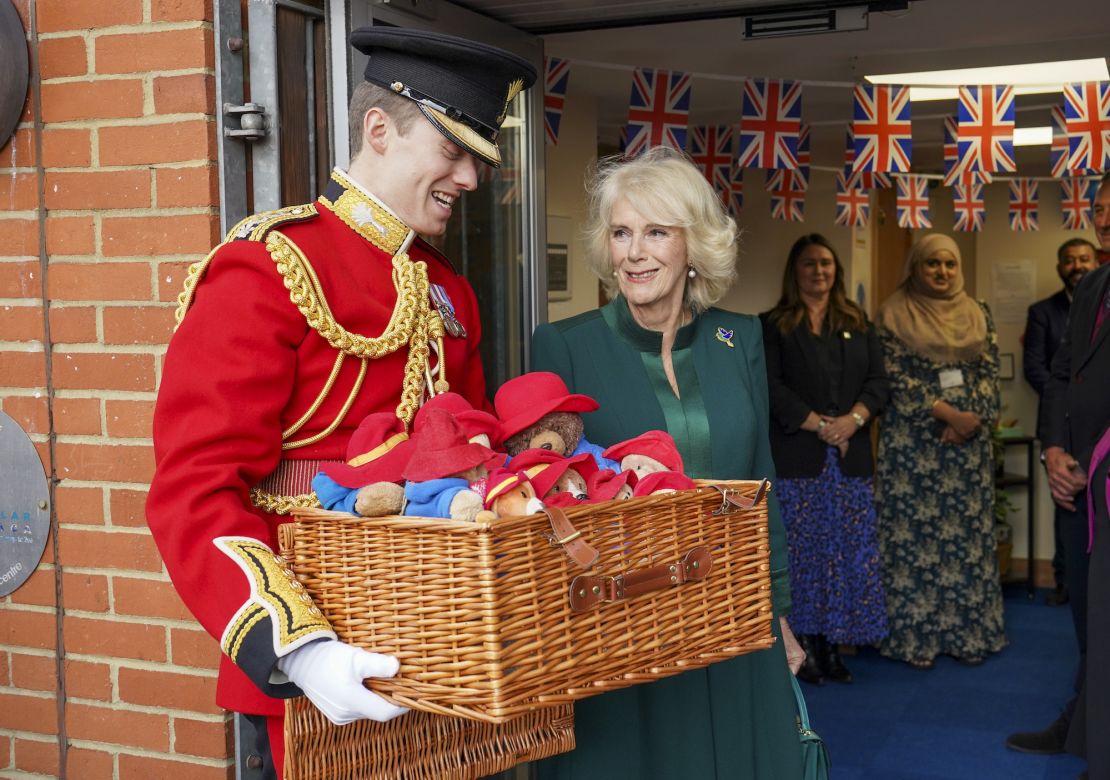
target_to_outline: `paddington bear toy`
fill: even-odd
[[[631,439],[617,443],[605,450],[604,456],[619,461],[619,470],[631,470],[636,472],[638,478],[642,480],[646,475],[659,471],[683,472],[683,462],[673,439],[667,432],[659,430],[651,430]]]
[[[430,411],[434,409],[440,409],[449,412],[459,424],[468,440],[472,443],[480,444],[496,451],[500,444],[500,425],[498,419],[490,413],[476,409],[461,395],[451,392],[434,395],[426,401],[417,412],[413,421],[413,433],[419,433]]]
[[[582,502],[587,498],[587,481],[598,470],[592,456],[585,452],[565,459],[552,450],[529,449],[520,453],[510,461],[509,469],[526,473],[537,494],[548,506],[567,506]]]
[[[528,449],[547,449],[564,457],[589,452],[599,468],[616,468],[616,464],[606,459],[602,453],[602,448],[587,441],[582,433],[584,429],[581,413],[597,410],[599,404],[588,396],[570,393],[561,377],[551,372],[530,372],[503,383],[495,395],[494,406],[501,424],[502,447],[512,457]]]
[[[412,452],[412,444],[402,422],[391,412],[368,414],[349,439],[346,462],[325,464],[311,484],[323,508],[365,516],[381,516],[401,513],[403,504],[402,474]]]
[[[632,498],[637,480],[636,473],[630,470],[618,473],[610,469],[601,469],[590,476],[587,482],[587,493],[589,503],[594,503],[613,500],[626,500]]]
[[[472,487],[476,483],[484,483],[490,468],[496,468],[504,458],[488,448],[468,441],[462,429],[449,412],[442,409],[433,409],[427,412],[425,421],[413,438],[413,452],[402,474],[407,481],[404,491],[406,502],[404,514],[409,516],[438,517],[472,521],[483,507],[483,494]]]
[[[525,516],[537,513],[543,510],[544,504],[536,495],[535,489],[525,473],[499,469],[491,473],[488,480],[489,488],[485,498],[486,510],[479,514],[479,519],[494,519],[498,517]]]

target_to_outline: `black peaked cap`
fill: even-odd
[[[528,61],[504,50],[462,38],[431,32],[390,27],[364,27],[351,32],[351,46],[370,57],[363,76],[367,81],[388,89],[415,101],[432,124],[451,140],[480,159],[496,167],[501,161],[497,140],[510,103],[518,92],[531,86],[537,78],[536,70]]]

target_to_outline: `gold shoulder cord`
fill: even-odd
[[[265,239],[265,245],[290,294],[290,299],[299,309],[309,325],[339,352],[325,386],[307,411],[282,434],[282,450],[290,450],[316,443],[332,433],[349,412],[365,379],[369,360],[381,358],[407,346],[408,352],[397,415],[408,427],[420,404],[425,377],[431,378],[428,363],[431,341],[435,341],[440,355],[438,380],[432,385],[436,394],[448,391],[443,343],[445,331],[441,317],[429,304],[429,285],[426,262],[411,260],[405,252],[394,253],[392,277],[397,296],[389,322],[379,337],[368,337],[346,330],[335,320],[315,270],[301,249],[276,228],[283,221],[316,213],[315,206],[309,205],[270,212],[243,220],[228,234],[227,241],[236,238]],[[346,355],[358,358],[361,362],[359,374],[348,397],[332,422],[316,435],[297,440],[290,439],[318,410],[332,389]],[[320,506],[314,491],[292,497],[269,494],[257,488],[251,491],[251,503],[269,513],[288,516],[294,508]],[[179,325],[191,303],[196,288],[217,250],[213,250],[203,261],[190,267],[176,317]]]

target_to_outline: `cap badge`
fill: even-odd
[[[497,124],[499,128],[502,125],[508,113],[509,107],[512,102],[524,87],[524,83],[522,79],[517,79],[509,84],[504,106],[502,111],[497,118]]]
[[[734,347],[732,340],[734,334],[734,330],[718,327],[716,331],[715,338],[719,341],[725,344],[730,348]]]

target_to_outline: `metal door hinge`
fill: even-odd
[[[224,132],[225,136],[248,142],[258,141],[264,138],[269,134],[270,128],[265,107],[255,103],[250,102],[240,105],[225,103],[223,107],[224,116],[228,120],[238,116],[239,128],[232,127],[230,122],[225,122]]]

